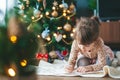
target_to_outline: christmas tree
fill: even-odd
[[[22,75],[20,76],[25,75],[23,76],[31,74],[35,72],[35,68],[34,68],[29,65],[35,65],[35,61],[31,59],[34,58],[36,52],[38,48],[38,40],[36,36],[35,37],[34,33],[27,31],[24,27],[26,26],[22,23],[18,21],[20,20],[17,18],[11,18],[8,23],[7,27],[0,27],[0,75],[1,73],[11,77],[13,77],[17,75]]]
[[[58,53],[62,54],[63,56],[67,54],[70,50],[71,44],[73,40],[72,38],[74,30],[75,20],[76,9],[74,4],[74,0],[19,0],[17,7],[16,5],[13,11],[11,11],[11,12],[15,11],[15,15],[7,19],[8,15],[7,15],[6,16],[5,20],[6,20],[6,26],[0,25],[0,74],[4,74],[8,76],[13,77],[17,75],[23,75],[25,76],[31,74],[35,72],[35,68],[30,65],[36,65],[35,56],[36,58],[36,53],[48,54],[53,53],[57,54]],[[45,55],[45,58],[48,58],[48,55]],[[40,59],[41,55],[37,55]],[[7,14],[11,14],[11,13],[8,12]]]
[[[75,15],[76,11],[74,3],[74,0],[19,0],[19,4],[16,8],[16,11],[20,18],[24,23],[28,24],[28,26],[26,27],[28,31],[31,31],[35,33],[35,34],[40,40],[42,44],[39,45],[42,47],[40,47],[38,52],[43,53],[50,53],[51,51],[64,52],[66,55],[70,49],[71,44],[73,39],[72,38],[74,30],[75,20]]]

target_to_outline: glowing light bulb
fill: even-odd
[[[16,74],[15,70],[11,68],[9,68],[8,71],[9,76],[14,77]]]
[[[68,14],[64,13],[63,12],[63,16],[66,16]]]
[[[46,15],[49,15],[49,12],[46,12]]]
[[[38,38],[40,38],[40,35],[37,35]]]
[[[70,17],[67,17],[67,20],[70,20]]]
[[[52,9],[55,10],[56,9],[53,5]]]
[[[67,13],[71,13],[70,10],[67,10]]]
[[[16,36],[12,36],[11,35],[10,40],[12,43],[16,43],[17,39],[17,37]]]
[[[52,35],[56,37],[58,35],[55,33]]]
[[[25,67],[27,64],[27,60],[23,59],[20,63],[22,67]]]
[[[62,27],[57,27],[58,30],[62,29]]]
[[[61,4],[58,6],[61,8],[63,8],[63,5]]]
[[[72,31],[75,32],[75,28],[74,27]]]
[[[66,38],[66,35],[64,33],[63,38]]]
[[[67,10],[63,10],[64,14],[66,11]]]
[[[31,19],[34,20],[35,18],[36,17],[32,16]]]
[[[49,37],[46,38],[48,42],[49,41],[52,39]]]
[[[71,33],[70,36],[73,37],[73,33]]]
[[[41,13],[40,17],[42,18],[43,16]]]

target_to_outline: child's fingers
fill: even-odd
[[[71,66],[66,66],[65,69],[65,71],[70,73],[71,72],[73,71],[73,67]]]
[[[86,72],[85,68],[81,67],[78,67],[77,70],[77,72],[82,72],[82,73]]]

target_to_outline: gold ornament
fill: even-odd
[[[36,1],[41,2],[43,0],[38,0]]]
[[[56,51],[51,51],[50,53],[49,51],[49,56],[54,59],[58,57]]]
[[[70,6],[70,10],[74,10],[75,9],[75,5],[72,3]]]
[[[69,23],[66,23],[63,28],[64,28],[65,31],[71,31],[72,27]]]
[[[54,17],[57,17],[58,16],[58,12],[54,10],[51,15]]]

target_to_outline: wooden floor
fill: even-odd
[[[109,77],[99,78],[91,78],[77,77],[65,77],[51,76],[33,76],[33,75],[29,77],[19,77],[19,79],[15,77],[16,78],[12,78],[3,76],[0,75],[0,80],[120,80],[120,79],[114,79]]]
[[[90,78],[78,77],[61,77],[49,76],[38,76],[37,79],[40,80],[120,80],[120,79],[115,79],[107,77],[103,78]]]

